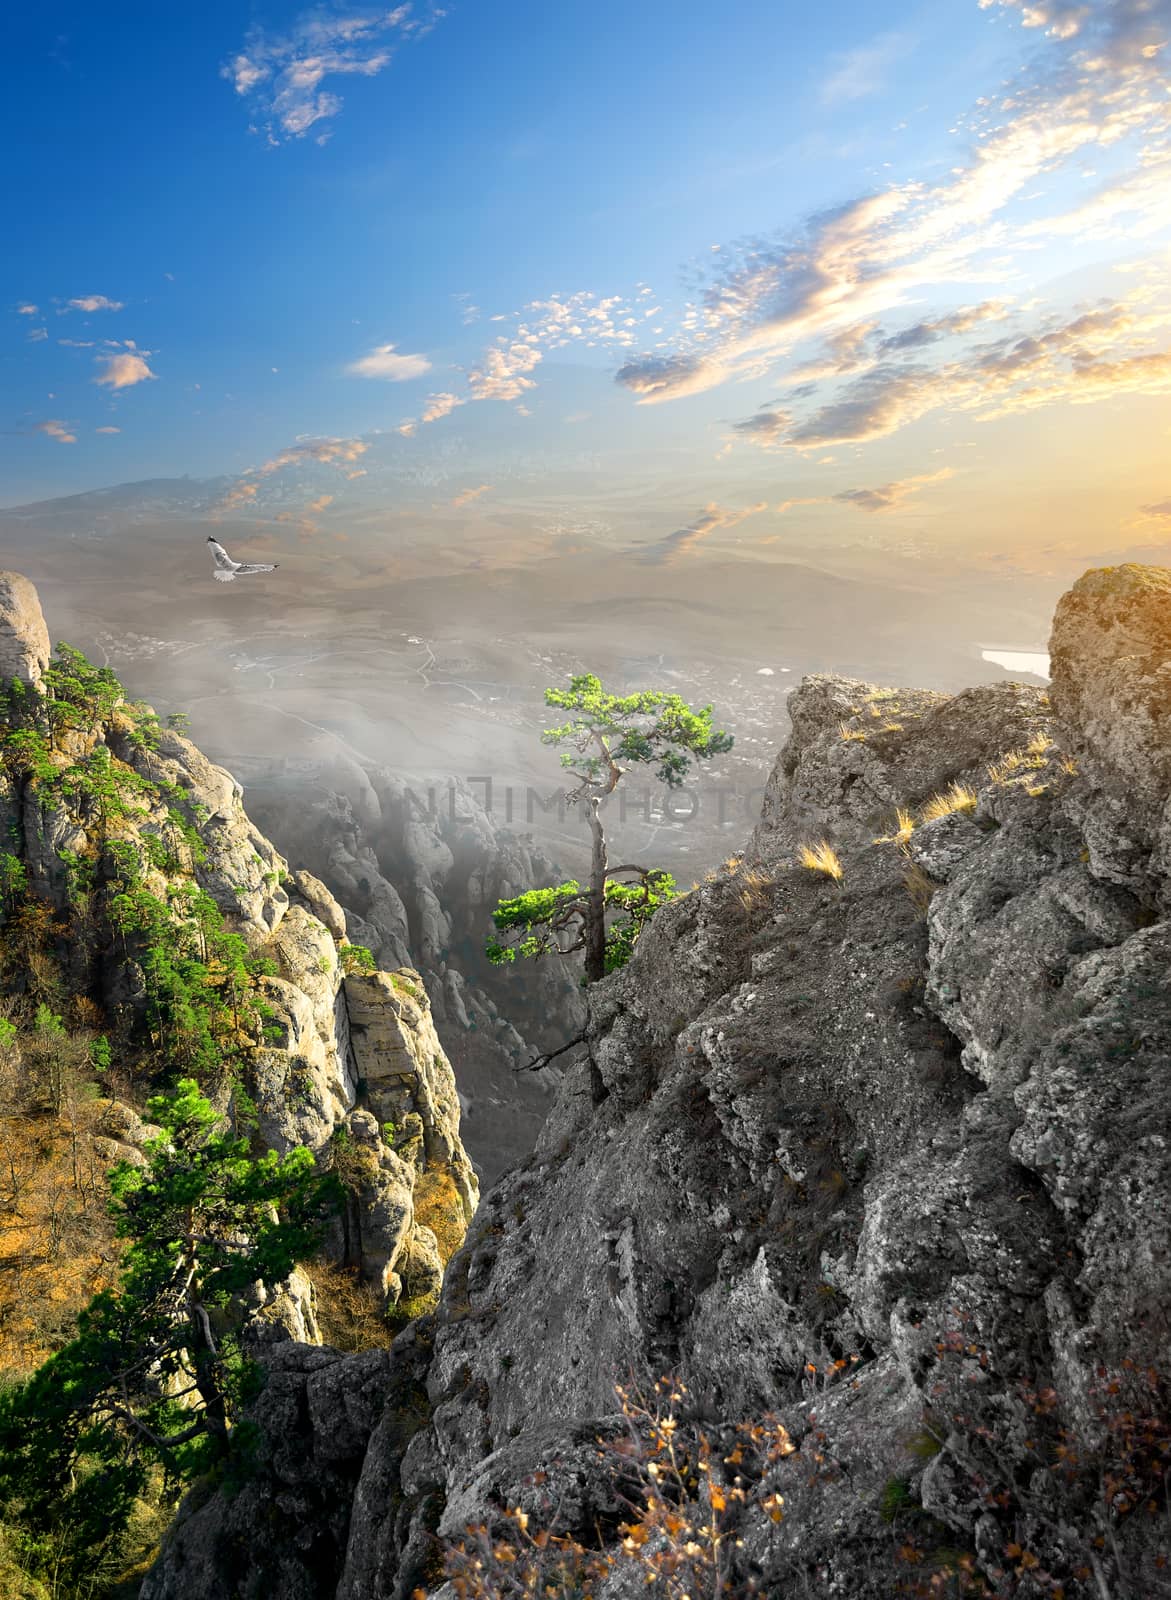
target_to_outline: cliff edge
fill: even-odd
[[[725,1594],[1120,1596],[1164,1593],[1167,1533],[1160,1486],[1171,1456],[1165,1384],[1171,1367],[1171,1133],[1166,1087],[1170,1048],[1171,573],[1129,566],[1086,575],[1057,607],[1051,692],[1009,684],[948,696],[822,676],[803,682],[749,852],[656,916],[627,967],[590,992],[590,1066],[568,1073],[533,1159],[490,1191],[446,1277],[439,1308],[397,1340],[378,1396],[362,1409],[367,1358],[321,1360],[290,1344],[258,1418],[279,1433],[256,1499],[332,1484],[293,1544],[219,1496],[177,1527],[143,1593],[150,1600],[274,1593],[385,1600],[444,1593],[442,1552],[478,1525],[529,1560],[519,1528],[550,1527],[606,1562],[605,1596],[644,1594],[652,1564],[704,1560],[708,1525],[722,1529],[716,1579]],[[631,1431],[614,1387],[650,1396],[665,1373],[678,1379],[677,1448],[694,1464],[668,1511],[653,1512],[653,1475],[631,1478]],[[343,1414],[346,1462],[340,1479],[329,1455]]]

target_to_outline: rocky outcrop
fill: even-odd
[[[677,1448],[701,1429],[727,1517],[723,1575],[728,1591],[882,1599],[898,1593],[1154,1596],[1164,1581],[1163,1473],[1171,1463],[1169,1372],[1171,1129],[1165,1089],[1171,1050],[1171,928],[1164,920],[1162,686],[1171,667],[1165,612],[1132,600],[1171,585],[1171,574],[1126,570],[1088,575],[1060,605],[1053,630],[1054,696],[1008,684],[948,698],[819,677],[793,695],[793,727],[748,858],[655,915],[628,967],[590,992],[590,1062],[568,1075],[532,1159],[491,1190],[447,1275],[438,1311],[413,1336],[434,1346],[403,1392],[425,1392],[427,1419],[411,1439],[402,1407],[390,1402],[358,1468],[345,1540],[318,1594],[384,1600],[440,1588],[422,1553],[481,1522],[506,1539],[516,1508],[609,1553],[609,1600],[646,1592],[646,1570],[672,1549],[671,1519],[623,1540],[630,1453],[598,1448],[615,1431],[616,1380],[646,1391],[668,1371],[686,1381]],[[836,848],[840,878],[795,864],[801,844]],[[1124,841],[1111,843],[1124,794],[1135,796]],[[715,1496],[700,1487],[692,1521],[717,1514]],[[150,1589],[151,1600],[187,1593],[173,1581]]]
[[[1171,573],[1162,568],[1128,565],[1088,572],[1061,603],[1051,645],[1052,696],[1055,710],[1070,730],[1070,752],[1077,760],[1093,802],[1079,814],[1095,875],[1147,895],[1164,895],[1171,868]]]
[[[17,573],[0,571],[0,683],[16,678],[31,686],[39,684],[51,654],[49,636],[35,588],[28,579]]]
[[[149,1003],[141,949],[127,930],[135,893],[147,897],[154,916],[173,919],[194,954],[206,946],[210,903],[255,967],[253,1021],[236,1019],[237,1032],[249,1032],[241,1064],[264,1142],[279,1151],[306,1145],[324,1162],[336,1163],[359,1118],[370,1159],[351,1170],[353,1228],[338,1230],[337,1251],[396,1301],[404,1283],[418,1284],[414,1299],[435,1298],[444,1260],[469,1220],[477,1199],[476,1179],[459,1137],[459,1105],[452,1068],[435,1034],[422,982],[414,971],[347,978],[346,917],[326,887],[308,871],[290,872],[288,861],[249,819],[237,780],[210,761],[177,729],[160,726],[149,707],[128,704],[111,678],[78,690],[67,715],[50,716],[39,693],[9,703],[17,744],[6,739],[0,769],[0,822],[16,873],[37,908],[58,918],[66,989],[102,1006],[108,1031],[127,1050]],[[47,635],[33,586],[10,575],[0,581],[0,617],[34,687],[47,659]],[[287,1308],[266,1311],[266,1323],[301,1334],[316,1328],[311,1303],[294,1286]],[[128,1123],[108,1135],[114,1157],[136,1144]],[[409,1149],[383,1128],[394,1121],[419,1134]],[[393,1039],[395,1050],[393,1087],[382,1044]]]
[[[184,1600],[316,1600],[332,1591],[345,1554],[352,1500],[369,1443],[392,1395],[402,1395],[410,1382],[410,1365],[399,1352],[380,1350],[343,1358],[336,1351],[285,1342],[266,1352],[266,1386],[253,1412],[261,1440],[246,1480],[229,1494],[192,1491],[185,1500],[158,1563],[144,1581],[141,1600],[183,1595]]]
[[[440,1041],[455,1070],[463,1110],[462,1137],[486,1184],[528,1154],[550,1106],[557,1073],[517,1073],[539,1051],[555,1049],[581,1030],[585,1011],[576,973],[548,962],[523,973],[491,966],[483,952],[497,901],[565,878],[530,838],[498,824],[467,785],[411,783],[381,768],[366,771],[362,807],[336,794],[308,807],[259,790],[257,804],[270,831],[287,841],[319,874],[308,894],[327,893],[344,906],[344,929],[350,939],[371,949],[382,967],[415,967],[428,993]]]

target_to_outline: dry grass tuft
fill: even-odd
[[[873,841],[874,845],[891,843],[905,849],[914,831],[916,825],[913,817],[909,812],[901,808],[897,808],[895,816],[895,829],[890,835],[877,837]]]
[[[921,809],[921,820],[926,823],[957,812],[970,812],[976,807],[978,797],[976,791],[955,781],[946,791],[933,795]]]
[[[940,885],[933,879],[917,864],[911,864],[905,870],[903,880],[905,889],[912,902],[921,915],[926,916],[932,898]]]
[[[1030,742],[1026,749],[1026,754],[1034,757],[1046,755],[1049,750],[1053,748],[1054,742],[1047,734],[1038,733]]]
[[[828,877],[837,883],[841,882],[844,872],[840,859],[835,849],[825,840],[821,840],[815,845],[803,845],[798,852],[797,862],[800,866]]]
[[[839,725],[839,730],[840,736],[843,741],[865,741],[867,734],[864,730],[852,729],[844,722]]]

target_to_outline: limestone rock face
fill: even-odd
[[[1013,683],[980,686],[953,696],[923,690],[882,688],[862,681],[821,674],[805,678],[787,702],[793,732],[768,781],[752,848],[762,856],[790,851],[794,842],[817,839],[828,831],[839,840],[880,832],[896,807],[914,807],[956,782],[986,782],[986,767],[1007,751],[1024,746],[1050,726],[1048,699],[1045,691]]]
[[[258,801],[270,832],[284,839],[305,858],[344,908],[344,931],[352,942],[369,947],[384,969],[415,968],[428,992],[439,1039],[455,1070],[463,1108],[462,1137],[486,1182],[528,1154],[549,1107],[557,1073],[519,1074],[515,1071],[541,1049],[554,1049],[583,1026],[583,999],[572,973],[552,963],[519,972],[492,967],[483,953],[496,901],[565,877],[528,838],[497,822],[466,784],[413,784],[376,767],[364,776],[368,786],[362,806],[333,794],[308,807],[276,796]]]
[[[253,1414],[262,1431],[262,1443],[246,1483],[232,1497],[187,1495],[160,1558],[143,1583],[142,1600],[182,1595],[185,1600],[316,1600],[332,1592],[343,1561],[349,1529],[351,1503],[366,1450],[392,1388],[392,1354],[383,1350],[345,1358],[333,1350],[284,1342],[264,1352],[265,1386]]]
[[[0,766],[0,824],[33,893],[48,902],[69,927],[79,918],[78,936],[66,939],[69,987],[103,1002],[111,1023],[129,1028],[148,1003],[145,976],[132,947],[111,920],[104,850],[110,843],[133,856],[139,881],[158,906],[183,907],[201,892],[215,902],[225,927],[273,970],[256,981],[267,1013],[244,1058],[245,1085],[257,1106],[261,1136],[272,1149],[308,1146],[323,1163],[333,1159],[332,1142],[366,1101],[366,1082],[374,1086],[373,1169],[394,1175],[354,1198],[363,1224],[350,1238],[339,1230],[337,1253],[397,1299],[403,1282],[418,1285],[417,1296],[434,1298],[441,1272],[435,1227],[443,1234],[447,1255],[476,1207],[477,1183],[459,1136],[460,1109],[451,1066],[436,1036],[422,980],[415,972],[345,981],[339,947],[346,937],[346,915],[321,880],[290,865],[246,813],[240,784],[176,730],[159,726],[148,710],[113,695],[108,706],[55,731],[48,754],[57,778],[42,780],[9,761]],[[0,576],[0,676],[23,675],[34,691],[48,658],[47,635],[33,586],[12,574]],[[282,1289],[282,1307],[264,1306],[264,1323],[299,1338],[317,1336],[310,1300],[293,1283]],[[138,1160],[144,1130],[131,1110],[113,1107],[99,1135],[112,1159]],[[124,796],[112,821],[90,796],[94,786],[89,762],[116,779]],[[414,1138],[407,1160],[384,1141],[381,1123],[402,1122]],[[349,983],[360,1020],[351,1027]],[[416,1214],[419,1189],[426,1217]]]
[[[517,1506],[592,1540],[625,1517],[594,1441],[615,1429],[615,1379],[647,1389],[665,1372],[682,1375],[721,1463],[739,1420],[766,1430],[778,1414],[797,1449],[752,1472],[728,1557],[731,1587],[878,1600],[906,1591],[908,1548],[928,1593],[954,1583],[942,1551],[1001,1594],[1006,1549],[1024,1549],[1068,1596],[1160,1592],[1162,1520],[1104,1509],[1097,1471],[1113,1472],[1135,1414],[1166,1428],[1171,1191],[1171,948],[1163,827],[1171,791],[1159,692],[1171,662],[1165,611],[1141,598],[1167,591],[1171,573],[1123,571],[1084,579],[1058,612],[1053,713],[1043,692],[1007,684],[947,698],[819,677],[795,694],[793,725],[748,859],[656,914],[627,967],[590,991],[590,1061],[567,1076],[533,1157],[489,1191],[446,1277],[437,1314],[413,1331],[434,1346],[389,1401],[354,1474],[344,1555],[317,1592],[350,1600],[405,1600],[415,1586],[446,1596],[422,1560],[431,1529],[450,1539]],[[613,1537],[608,1597],[647,1592],[638,1556]],[[823,836],[836,845],[845,871],[839,883],[794,864],[798,843]],[[922,807],[956,783],[962,790],[929,822]],[[376,1053],[389,1083],[396,1056],[392,1037]],[[148,1600],[186,1595],[172,1575]],[[314,1511],[330,1550],[332,1506]],[[1126,842],[1111,844],[1132,793]],[[768,1515],[766,1494],[784,1498],[781,1522]],[[400,1402],[424,1387],[424,1416]]]
[[[38,684],[50,658],[50,640],[36,589],[28,579],[17,573],[0,571],[0,681],[18,678],[28,685]]]
[[[1164,880],[1171,874],[1171,818],[1167,809],[1171,788],[1171,571],[1130,564],[1087,572],[1057,606],[1050,645],[1053,707],[1069,731],[1069,744],[1092,796],[1083,818],[1095,873],[1134,888],[1150,888],[1152,871]]]

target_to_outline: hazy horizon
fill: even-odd
[[[1169,558],[1171,510],[1168,470],[1171,0],[951,0],[788,9],[746,0],[718,20],[697,4],[471,7],[228,6],[221,0],[191,15],[99,17],[77,3],[13,22],[14,124],[52,106],[7,179],[22,246],[1,261],[0,559],[39,583],[53,630],[110,659],[135,693],[191,712],[193,732],[218,759],[385,764],[409,777],[534,776],[549,770],[538,740],[544,684],[586,666],[625,687],[659,676],[728,722],[749,789],[784,737],[786,692],[808,670],[954,689],[1040,664],[1056,597],[1088,565]],[[207,537],[278,570],[229,585],[213,583]]]

